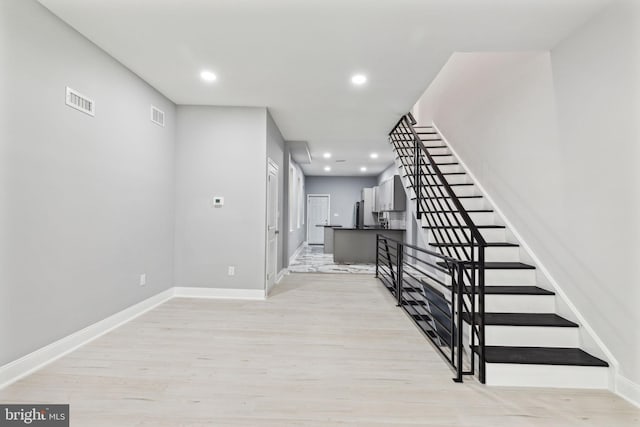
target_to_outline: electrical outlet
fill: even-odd
[[[146,284],[146,274],[140,274],[139,281],[139,285],[141,286],[145,286]]]
[[[228,266],[228,276],[234,276],[235,274],[235,266]]]

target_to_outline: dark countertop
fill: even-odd
[[[341,227],[340,230],[361,231],[406,231],[406,229],[400,229],[380,228],[373,228],[369,227],[365,228],[359,228]]]

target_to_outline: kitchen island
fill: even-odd
[[[393,239],[400,241],[404,241],[405,229],[362,228],[343,228],[333,228],[333,258],[335,263],[358,263],[363,264],[376,262],[376,235],[381,234]]]

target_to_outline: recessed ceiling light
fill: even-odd
[[[363,167],[360,168],[361,173],[362,172],[366,172],[367,170],[367,168],[363,166]]]
[[[331,153],[327,152],[326,151],[323,155],[323,156],[325,159],[329,159],[331,157]]]
[[[363,74],[356,74],[352,76],[351,81],[354,85],[358,85],[359,86],[365,84],[367,81],[367,77]]]
[[[331,171],[331,167],[329,166],[325,166],[324,169],[324,171],[328,172]]]
[[[217,77],[213,72],[206,70],[205,70],[200,73],[200,77],[206,82],[212,82],[216,80],[218,78]]]
[[[371,153],[370,156],[370,158],[375,159],[379,158],[378,157],[378,153]]]

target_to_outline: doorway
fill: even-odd
[[[307,194],[307,243],[311,245],[320,245],[324,244],[324,225],[329,225],[330,211],[330,195],[326,194]]]
[[[267,194],[267,227],[266,274],[266,294],[268,295],[270,289],[274,286],[278,272],[277,267],[278,245],[278,238],[279,232],[278,228],[279,216],[278,183],[278,165],[270,159],[268,159]]]

